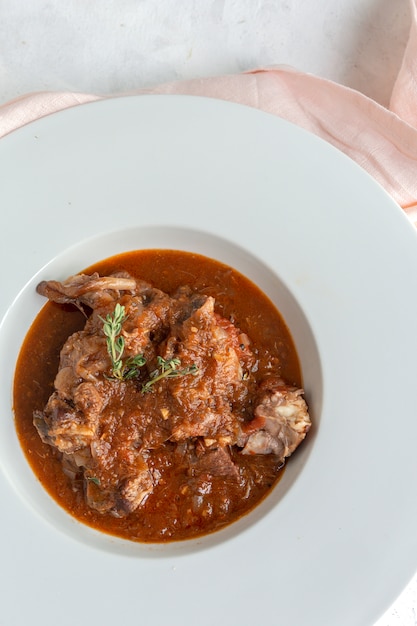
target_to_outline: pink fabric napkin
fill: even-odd
[[[213,97],[248,105],[284,118],[320,136],[347,154],[376,179],[405,211],[411,220],[417,224],[417,0],[412,0],[412,21],[409,40],[400,71],[393,89],[389,108],[385,108],[359,92],[327,80],[286,67],[258,69],[242,74],[173,82],[150,89],[141,89],[131,94],[186,94]],[[0,107],[0,137],[38,118],[75,105],[101,99],[99,95],[65,92],[42,92],[24,96]]]

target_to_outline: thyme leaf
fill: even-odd
[[[100,479],[94,476],[86,476],[87,481],[92,483],[96,485],[96,486],[100,486]]]
[[[165,378],[172,378],[180,376],[192,375],[196,375],[198,371],[198,367],[194,364],[181,369],[180,370],[181,362],[179,358],[165,359],[159,356],[158,355],[157,362],[159,367],[150,373],[150,380],[142,386],[142,393],[147,393],[151,391],[154,384]]]
[[[141,355],[137,355],[133,357],[129,357],[123,361],[123,357],[125,346],[125,340],[121,333],[123,324],[126,319],[125,311],[125,307],[117,303],[112,314],[107,314],[105,318],[99,317],[103,324],[103,332],[106,337],[107,350],[111,360],[112,374],[111,378],[122,381],[134,378],[139,375],[139,368],[143,366],[146,362],[145,358]]]

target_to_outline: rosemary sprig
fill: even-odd
[[[114,310],[113,314],[107,314],[105,319],[99,316],[103,324],[103,331],[106,338],[107,350],[111,360],[112,370],[112,378],[119,380],[128,380],[134,378],[138,375],[140,367],[144,365],[146,361],[143,355],[137,355],[133,357],[129,357],[123,361],[123,355],[125,347],[125,342],[124,338],[121,334],[122,326],[126,318],[124,306],[117,303]]]
[[[166,360],[162,357],[158,356],[157,361],[159,367],[150,374],[150,380],[142,386],[142,393],[147,393],[151,391],[154,384],[165,378],[170,378],[189,375],[189,374],[196,375],[198,371],[198,367],[194,364],[181,369],[180,370],[181,362],[179,358],[174,358]]]

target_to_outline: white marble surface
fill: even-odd
[[[115,94],[171,80],[236,72],[272,64],[287,64],[359,90],[386,106],[399,68],[409,32],[410,8],[407,0],[252,0],[67,0],[63,3],[56,0],[0,0],[0,104],[32,91],[67,90],[103,94]],[[415,578],[395,603],[378,622],[376,626],[417,626],[417,578]]]
[[[110,94],[180,78],[197,77],[244,70],[270,64],[288,64],[360,90],[384,104],[388,103],[390,91],[401,60],[408,33],[410,14],[408,0],[260,0],[105,0],[65,0],[33,0],[29,2],[0,0],[0,104],[30,91],[49,90],[71,90]]]

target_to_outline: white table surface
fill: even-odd
[[[384,105],[388,105],[392,87],[401,62],[408,35],[411,11],[408,0],[84,0],[29,0],[0,0],[0,105],[29,92],[66,90],[111,95],[172,80],[239,72],[261,66],[283,64],[333,80],[362,92]],[[417,626],[417,576],[375,626]]]

